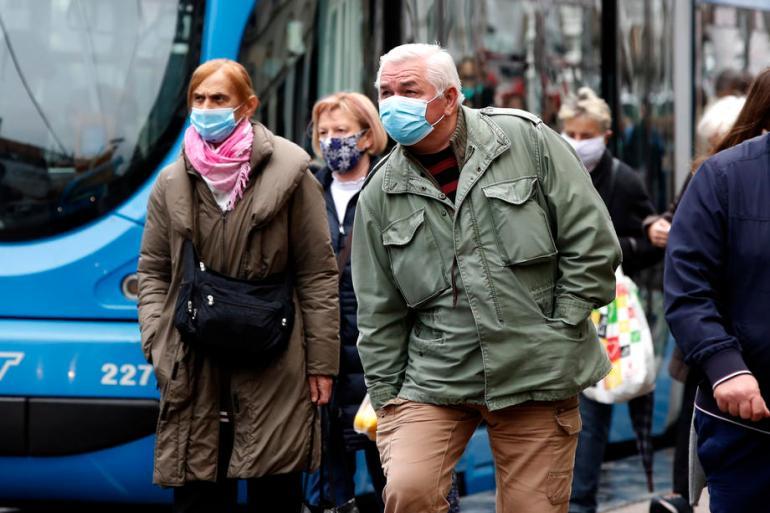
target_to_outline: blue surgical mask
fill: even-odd
[[[202,138],[209,143],[218,143],[223,141],[229,137],[237,125],[234,115],[235,110],[239,109],[242,104],[234,108],[228,107],[224,108],[208,109],[193,108],[190,117],[191,124]]]
[[[380,117],[386,131],[395,141],[405,146],[410,146],[419,142],[432,132],[434,127],[444,118],[443,114],[434,124],[429,123],[425,117],[428,104],[441,96],[441,92],[430,100],[417,99],[394,95],[384,100],[379,103]]]
[[[358,164],[365,150],[358,149],[358,143],[365,130],[359,132],[346,137],[335,137],[319,139],[319,143],[324,160],[331,171],[340,174],[345,174],[351,171]]]

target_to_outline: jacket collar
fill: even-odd
[[[482,176],[493,160],[512,146],[510,140],[498,126],[478,110],[462,106],[462,112],[458,116],[460,133],[455,132],[452,137],[453,148],[463,148],[462,156],[458,155],[459,151],[455,149],[455,153],[461,166],[460,181],[455,203],[457,209],[475,182]],[[398,144],[384,164],[382,187],[383,191],[390,194],[411,193],[432,197],[441,200],[441,193],[428,178],[422,176],[420,168],[408,155],[408,149]]]
[[[319,182],[324,190],[328,190],[330,188],[333,178],[332,171],[326,166],[324,166],[315,173],[315,177]]]
[[[260,226],[274,216],[284,205],[300,181],[307,167],[307,162],[289,161],[280,166],[269,166],[278,140],[268,129],[258,122],[253,122],[254,137],[251,159],[251,177],[241,202],[241,208],[249,208],[253,226]],[[198,187],[199,193],[207,190],[197,171],[193,168],[182,152],[172,171],[167,176],[166,198],[171,223],[174,228],[188,237],[192,235],[192,214],[193,186]]]
[[[590,174],[591,179],[594,186],[606,204],[609,205],[610,196],[611,192],[610,189],[613,181],[612,176],[613,158],[608,149],[604,153],[594,169]]]

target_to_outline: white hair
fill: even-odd
[[[729,95],[721,98],[716,101],[707,108],[697,126],[696,133],[698,137],[698,142],[704,151],[718,143],[727,133],[731,129],[744,105],[746,98]]]
[[[455,88],[458,94],[458,105],[462,104],[465,98],[462,94],[461,83],[455,63],[449,52],[437,44],[412,43],[414,44],[404,44],[396,47],[380,57],[375,86],[379,91],[381,73],[385,64],[392,63],[401,63],[411,60],[423,60],[426,64],[428,82],[436,88],[438,95],[450,88]]]

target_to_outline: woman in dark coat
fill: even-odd
[[[324,484],[312,488],[325,490],[322,498],[310,493],[309,502],[334,503],[341,512],[356,512],[354,478],[356,467],[355,451],[364,450],[367,466],[381,511],[383,507],[381,499],[385,481],[376,444],[364,436],[353,431],[354,418],[366,392],[363,369],[357,350],[357,303],[352,284],[350,261],[351,236],[358,194],[378,155],[386,148],[387,136],[380,123],[376,108],[368,98],[358,93],[337,93],[319,100],[314,107],[312,117],[313,128],[312,132],[313,148],[326,165],[316,173],[316,177],[323,187],[332,242],[340,271],[339,293],[340,297],[340,337],[341,341],[340,370],[334,391],[325,434],[327,447],[324,453],[323,472],[319,475]]]
[[[560,111],[559,117],[563,127],[562,135],[573,147],[591,176],[592,181],[608,209],[623,253],[623,271],[633,279],[641,270],[656,264],[663,258],[663,251],[653,245],[645,235],[642,225],[644,219],[654,214],[654,208],[641,180],[633,169],[613,157],[606,147],[606,142],[612,134],[610,110],[606,103],[589,88],[581,88],[576,97],[567,100]],[[569,513],[595,513],[597,505],[596,497],[601,466],[605,447],[608,439],[612,413],[612,405],[599,403],[583,395],[579,404],[583,425],[578,444]],[[652,393],[631,400],[629,406],[632,411],[643,411],[652,406]]]

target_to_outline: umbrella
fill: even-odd
[[[637,448],[640,454],[645,472],[649,492],[653,492],[654,487],[653,480],[653,460],[654,450],[652,440],[652,415],[654,399],[654,392],[649,393],[635,398],[629,401],[629,411],[633,427],[636,437]]]

